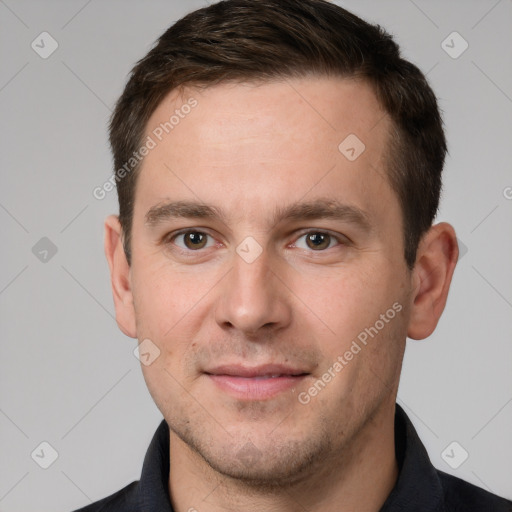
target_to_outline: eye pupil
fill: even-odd
[[[207,238],[205,234],[198,232],[189,232],[184,235],[184,241],[186,246],[191,249],[199,249],[205,246]]]
[[[306,240],[307,244],[310,248],[315,250],[327,248],[330,243],[330,235],[322,233],[311,233],[307,235]]]

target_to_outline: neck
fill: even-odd
[[[299,509],[323,512],[346,512],[355,510],[369,512],[378,512],[395,484],[398,476],[398,467],[395,456],[394,427],[394,406],[378,412],[352,440],[342,453],[334,453],[329,460],[322,461],[322,465],[311,467],[307,475],[302,475],[295,483],[268,488],[254,487],[217,473],[195,452],[171,431],[170,446],[171,457],[169,487],[175,512],[221,512],[243,510],[249,512],[294,512]]]

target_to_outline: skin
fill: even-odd
[[[200,90],[173,91],[158,107],[147,124],[147,135],[193,95],[199,104],[144,159],[136,190],[132,234],[132,263],[128,265],[121,245],[122,232],[116,215],[106,219],[105,249],[109,264],[118,325],[127,336],[153,342],[161,352],[152,364],[141,368],[150,392],[170,427],[170,492],[175,510],[295,511],[301,508],[318,511],[378,511],[397,480],[393,426],[396,394],[407,335],[418,340],[431,335],[443,310],[458,252],[454,229],[445,222],[431,228],[422,239],[413,271],[408,269],[404,260],[403,227],[399,202],[386,177],[384,156],[391,124],[368,84],[346,79],[311,77],[258,84],[222,84]],[[270,363],[285,364],[307,373],[295,385],[264,399],[236,396],[218,385],[206,372],[219,365],[257,366]],[[395,303],[402,308],[306,405],[297,400],[324,375],[364,329],[374,325]],[[176,201],[210,205],[223,216],[199,217],[157,215],[154,209]],[[297,210],[297,204],[332,205],[333,200],[359,213],[335,218]],[[365,143],[365,152],[351,162],[337,148],[350,133]],[[261,247],[261,254],[249,264],[235,249],[249,236]],[[203,233],[207,244],[198,250],[175,232],[185,229]],[[295,204],[297,216],[282,219],[278,213]],[[322,247],[308,245],[308,232]]]

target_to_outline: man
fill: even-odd
[[[119,328],[128,336],[138,338],[144,378],[164,418],[146,455],[141,480],[81,511],[95,511],[393,511],[512,510],[512,503],[435,469],[406,414],[395,403],[406,338],[423,339],[433,332],[444,308],[458,253],[454,229],[447,223],[432,225],[438,206],[446,144],[436,99],[420,70],[402,58],[390,35],[338,7],[322,0],[228,0],[190,14],[170,28],[134,70],[114,112],[110,129],[121,214],[107,218],[105,243]]]

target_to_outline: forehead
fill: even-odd
[[[398,201],[390,193],[386,177],[384,156],[388,142],[390,120],[381,107],[371,87],[362,81],[350,79],[313,77],[262,83],[226,83],[201,89],[192,88],[171,92],[159,105],[147,123],[146,134],[155,144],[142,163],[136,194],[136,204],[141,201],[148,207],[167,199],[194,200],[233,209],[233,213],[251,212],[257,214],[288,202],[297,202],[301,197],[329,196],[365,209],[374,209],[375,194],[388,194],[388,200]]]

